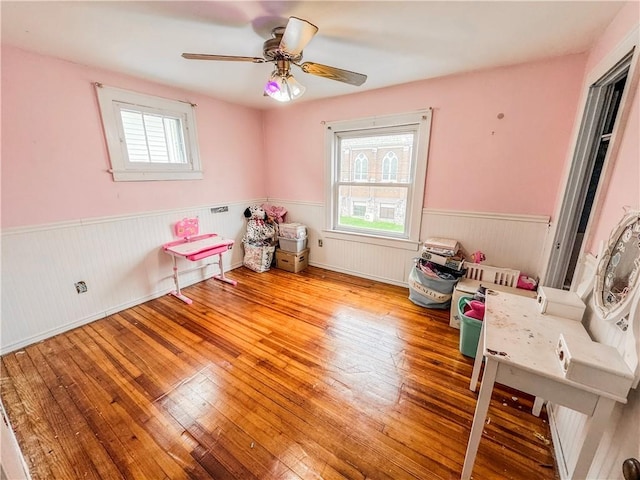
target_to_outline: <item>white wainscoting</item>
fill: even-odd
[[[221,204],[158,212],[89,219],[45,225],[2,230],[2,298],[1,353],[8,352],[167,293],[173,288],[171,257],[162,251],[161,245],[173,239],[173,223],[185,217],[199,217],[201,233],[213,232],[236,241],[230,255],[223,255],[225,270],[242,265],[243,250],[240,242],[247,224],[242,212],[248,205],[264,201],[254,200],[248,202],[228,204],[228,212],[212,213],[210,209]],[[181,286],[186,286],[218,274],[218,264],[191,271],[180,276]],[[218,260],[214,257],[195,263],[183,260],[180,266],[186,270]],[[87,282],[87,293],[77,294],[74,284],[79,281]]]
[[[541,256],[548,229],[549,217],[543,216],[490,214],[473,212],[440,211],[425,209],[422,214],[421,240],[431,237],[456,238],[469,254],[477,250],[483,251],[487,258],[486,265],[517,269],[536,277],[541,270]],[[304,222],[308,227],[308,244],[311,249],[309,260],[311,265],[382,281],[388,283],[406,286],[408,274],[413,265],[413,260],[419,253],[404,249],[379,246],[359,242],[324,237],[325,212],[323,203],[310,203],[296,202],[279,199],[270,199],[270,203],[288,208],[287,222]],[[317,246],[321,238],[324,247]]]
[[[185,217],[196,216],[200,218],[202,232],[216,232],[237,242],[232,254],[224,256],[225,268],[236,268],[242,264],[243,252],[240,241],[247,225],[242,213],[247,206],[264,200],[254,200],[229,205],[229,212],[212,214],[209,209],[219,204],[192,208],[76,221],[3,230],[2,235],[2,333],[0,353],[8,352],[167,293],[172,289],[171,259],[159,246],[172,239],[172,224]],[[469,253],[481,249],[487,256],[487,264],[518,269],[533,275],[537,275],[543,241],[547,228],[547,217],[539,217],[423,210],[421,239],[433,236],[457,238]],[[325,217],[324,204],[271,199],[270,203],[287,207],[287,221],[300,221],[308,226],[311,265],[405,287],[417,251],[327,237],[323,236]],[[217,274],[217,265],[181,274],[181,285],[187,286]],[[74,283],[85,280],[89,289],[86,293],[76,294]],[[186,269],[195,266],[185,261],[182,266]]]
[[[424,209],[423,216],[421,239],[429,237],[441,237],[457,239],[469,255],[478,250],[486,255],[486,265],[515,269],[537,278],[542,270],[542,257],[544,245],[549,231],[549,216],[498,214],[448,211]]]

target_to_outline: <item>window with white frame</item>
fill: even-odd
[[[111,164],[111,172],[115,181],[180,180],[203,179],[197,140],[194,107],[189,103],[152,96],[97,84],[96,87]]]
[[[326,235],[359,235],[371,242],[398,240],[418,242],[419,238],[425,185],[431,113],[430,109],[411,113],[346,121],[326,123],[327,206]],[[362,178],[359,161],[367,157],[371,175]]]

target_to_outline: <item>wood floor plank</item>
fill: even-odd
[[[237,286],[209,280],[184,289],[194,303],[188,306],[170,295],[155,299],[2,357],[1,398],[34,478],[213,479],[306,479],[447,480],[459,478],[478,394],[467,389],[474,361],[461,355],[458,348],[459,331],[449,327],[449,311],[426,309],[409,302],[407,289],[312,267],[295,274],[276,269],[260,274],[242,267],[227,273]],[[473,474],[474,479],[557,480],[545,411],[539,419],[531,415],[532,396],[496,385]]]

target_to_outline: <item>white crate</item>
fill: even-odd
[[[302,238],[294,239],[279,237],[279,245],[281,250],[288,252],[294,253],[298,253],[302,251],[306,248],[307,242],[307,237]]]

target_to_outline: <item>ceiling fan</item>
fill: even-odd
[[[290,17],[286,27],[277,27],[272,30],[272,37],[264,42],[263,49],[263,57],[255,57],[220,55],[185,53],[181,55],[186,59],[247,62],[258,63],[274,63],[275,67],[265,86],[264,94],[282,102],[290,101],[301,96],[305,92],[305,87],[298,83],[291,73],[291,64],[295,65],[306,73],[327,78],[357,86],[361,85],[368,79],[366,75],[334,67],[311,62],[301,63],[303,50],[318,31],[318,27],[305,20],[295,17]]]

